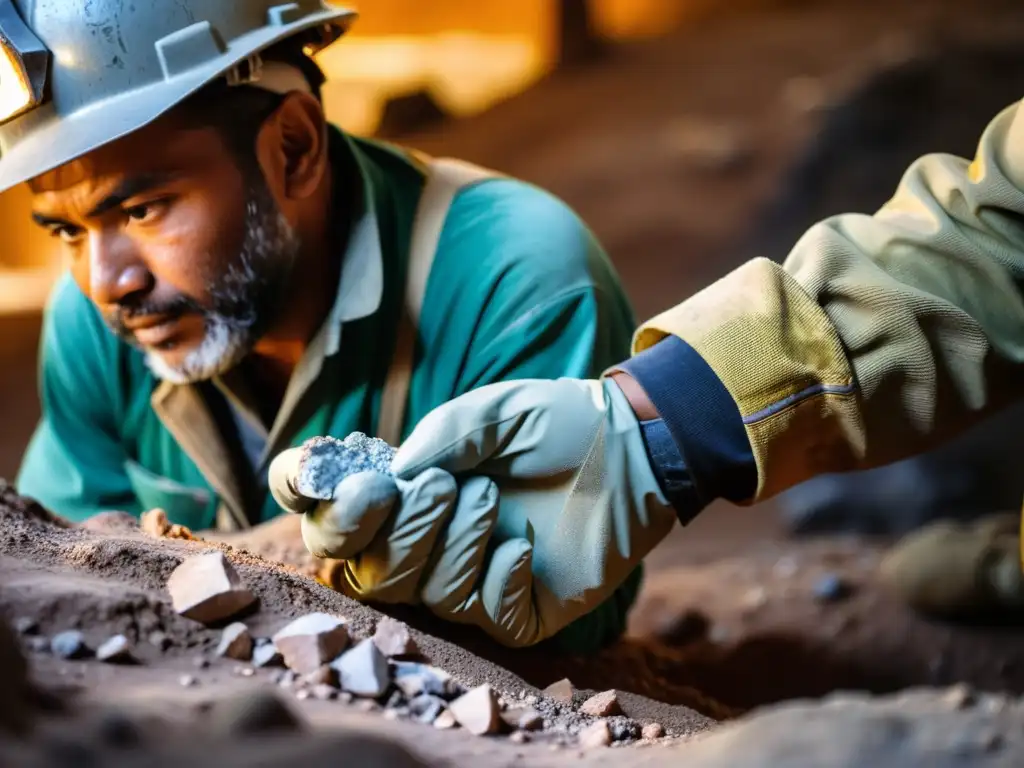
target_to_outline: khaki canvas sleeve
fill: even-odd
[[[739,407],[759,470],[758,501],[819,473],[879,466],[928,448],[986,416],[1024,392],[1024,114],[1014,105],[997,116],[983,133],[974,162],[939,153],[921,158],[909,168],[893,198],[874,215],[841,214],[811,227],[781,266],[764,258],[752,260],[693,297],[641,326],[634,339],[634,354],[673,333],[695,348],[722,380]]]

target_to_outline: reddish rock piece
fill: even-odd
[[[595,695],[586,700],[580,707],[581,713],[595,717],[609,717],[621,714],[621,709],[614,690],[610,690]]]
[[[456,721],[470,732],[478,736],[497,733],[501,727],[500,708],[498,702],[498,697],[490,685],[485,684],[471,690],[451,703],[449,711],[453,714]]]
[[[642,738],[645,740],[656,740],[661,738],[665,735],[665,731],[662,725],[658,723],[650,723],[642,727]]]
[[[207,625],[226,621],[252,606],[257,599],[250,590],[245,587],[237,573],[222,551],[216,551],[187,558],[171,574],[167,582],[167,588],[170,593],[174,610],[181,615]]]
[[[325,613],[312,613],[295,620],[276,633],[273,638],[273,643],[281,654],[286,665],[297,673],[307,675],[312,673],[338,656],[348,645],[349,637],[345,620]]]
[[[567,677],[550,685],[542,691],[543,695],[559,703],[571,705],[573,701],[574,688],[571,682]]]
[[[243,661],[248,661],[252,659],[253,649],[253,639],[245,623],[236,622],[228,626],[223,632],[217,651],[217,656]]]
[[[416,654],[418,650],[412,637],[408,626],[404,623],[385,616],[377,625],[373,639],[374,643],[381,653],[390,658],[410,656]]]
[[[331,666],[325,664],[312,673],[302,678],[301,683],[312,688],[319,686],[324,685],[337,689],[339,686],[339,679],[336,670]]]
[[[612,734],[607,722],[603,720],[599,720],[589,726],[580,732],[579,737],[579,745],[584,749],[591,749],[609,746],[612,742]]]
[[[517,707],[505,711],[501,713],[501,717],[511,728],[526,731],[539,730],[543,725],[543,715],[531,707]]]

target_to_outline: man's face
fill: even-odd
[[[178,384],[208,379],[236,365],[250,351],[275,318],[278,309],[275,299],[282,294],[299,249],[298,239],[280,211],[254,159],[250,170],[242,167],[214,128],[184,128],[180,123],[167,118],[32,181],[34,220],[64,242],[76,284],[98,307],[114,333],[145,352],[150,368],[160,377]]]

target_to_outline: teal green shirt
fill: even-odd
[[[591,232],[562,201],[531,185],[506,178],[489,179],[460,191],[449,210],[427,285],[406,415],[404,435],[431,409],[480,385],[521,378],[594,377],[629,356],[634,317],[612,266]],[[136,514],[156,506],[165,509],[172,521],[199,530],[216,527],[226,489],[235,487],[237,500],[251,524],[270,519],[281,512],[260,481],[245,483],[237,453],[228,444],[210,452],[215,457],[236,453],[222,473],[201,470],[195,459],[203,440],[188,441],[192,416],[174,425],[156,406],[171,388],[157,381],[146,366],[142,354],[111,335],[95,307],[67,276],[55,288],[45,313],[41,353],[42,418],[24,459],[18,489],[58,513],[78,522],[100,511],[118,509]],[[356,212],[350,200],[338,201],[338,217],[350,217],[353,227],[340,259],[343,262],[337,302],[322,331],[326,335],[312,383],[287,420],[270,431],[265,463],[280,451],[317,434],[343,437],[354,431],[373,433],[382,386],[390,362],[404,286],[411,226],[424,179],[422,167],[397,148],[332,132],[332,162],[354,159],[362,180],[364,199]],[[622,633],[627,608],[635,595],[639,574],[605,606],[567,630],[576,650]]]

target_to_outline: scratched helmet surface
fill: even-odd
[[[316,51],[332,43],[347,30],[356,12],[320,0],[191,0],[0,0],[0,192],[70,161],[145,126],[215,79],[223,77],[243,82],[258,73],[258,60],[252,58],[264,49],[296,34],[309,35],[309,50]]]

